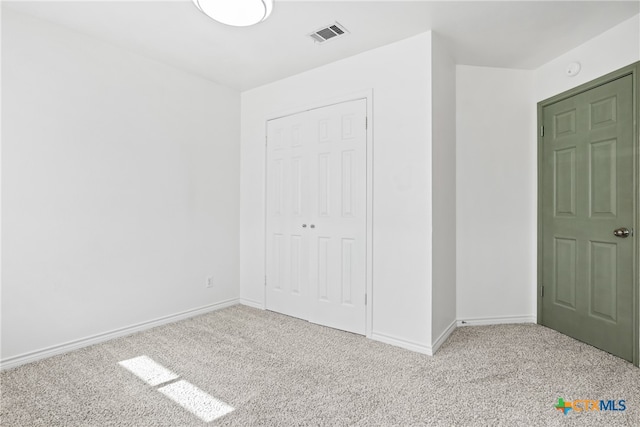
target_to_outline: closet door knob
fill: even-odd
[[[315,226],[316,225],[312,224],[311,223],[310,228],[315,228]]]
[[[307,224],[302,224],[302,227],[305,228],[307,227]]]

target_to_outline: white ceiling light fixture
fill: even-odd
[[[221,23],[228,25],[241,27],[254,25],[267,19],[271,13],[273,8],[273,0],[192,0],[198,9],[211,18]]]

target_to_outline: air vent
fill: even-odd
[[[349,34],[348,30],[343,26],[337,22],[335,23],[321,28],[314,32],[308,35],[316,42],[319,43],[323,43],[337,38],[344,35]]]

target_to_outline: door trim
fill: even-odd
[[[542,202],[541,198],[542,192],[542,162],[543,138],[540,131],[543,124],[543,109],[547,106],[608,83],[623,77],[631,75],[633,88],[633,159],[633,174],[634,178],[633,191],[634,220],[633,225],[635,232],[635,242],[632,256],[633,286],[633,364],[640,367],[640,275],[638,258],[640,254],[640,133],[639,125],[640,121],[640,87],[638,77],[640,70],[640,61],[639,61],[557,95],[541,101],[537,105],[537,173],[538,177],[537,184],[537,300],[537,323],[542,325],[542,299],[541,295],[542,285]]]
[[[346,95],[309,103],[304,106],[291,108],[280,112],[267,115],[264,119],[264,133],[265,137],[264,154],[264,179],[263,200],[264,234],[263,238],[264,250],[264,259],[263,270],[265,281],[262,306],[266,309],[266,301],[267,293],[266,282],[267,260],[267,187],[267,176],[268,172],[267,155],[267,127],[269,121],[337,104],[364,99],[366,103],[367,124],[366,133],[366,241],[365,279],[367,300],[365,309],[366,313],[365,325],[366,337],[371,339],[373,318],[373,194],[373,89],[367,89]]]

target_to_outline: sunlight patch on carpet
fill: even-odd
[[[119,364],[150,385],[155,386],[177,379],[179,376],[156,362],[147,356],[142,355],[138,357],[119,362]]]
[[[147,356],[141,356],[119,362],[119,365],[130,371],[148,384],[167,397],[205,422],[209,422],[221,417],[233,411],[234,408],[210,395],[204,391],[184,380],[175,381],[167,385],[162,385],[180,378],[178,375],[159,364]]]
[[[205,422],[210,422],[233,411],[234,408],[215,398],[186,381],[183,380],[158,388],[160,392],[191,412]]]

